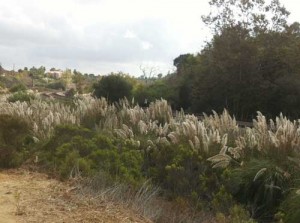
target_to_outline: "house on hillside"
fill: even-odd
[[[50,71],[46,73],[46,76],[50,78],[59,79],[62,77],[63,71],[59,69],[57,70],[53,70],[51,69]]]

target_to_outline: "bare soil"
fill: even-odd
[[[0,223],[72,223],[77,222],[88,223],[93,222],[102,223],[147,223],[151,222],[120,204],[109,202],[90,202],[90,198],[78,195],[76,187],[72,186],[72,182],[61,182],[57,180],[48,178],[47,175],[26,170],[22,169],[18,170],[10,170],[0,171]]]

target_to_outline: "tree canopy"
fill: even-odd
[[[173,61],[177,69],[175,76],[178,101],[177,107],[182,107],[196,113],[201,112],[222,111],[225,107],[240,120],[249,120],[256,116],[258,110],[271,117],[277,115],[281,112],[293,118],[299,118],[300,110],[300,61],[300,23],[287,24],[287,20],[289,13],[277,0],[268,1],[258,0],[211,0],[210,4],[212,9],[219,8],[203,17],[203,21],[212,28],[214,34],[212,40],[208,42],[201,52],[196,55],[190,54],[181,55]]]
[[[211,0],[209,3],[211,7],[211,12],[207,15],[202,16],[203,22],[209,26],[216,33],[221,33],[223,29],[230,27],[238,26],[248,30],[252,32],[252,34],[256,34],[270,30],[275,31],[280,31],[284,30],[287,25],[287,19],[290,13],[286,9],[280,2],[279,0],[217,0]]]
[[[131,91],[133,87],[129,80],[124,75],[120,74],[111,74],[107,76],[103,76],[95,85],[94,83],[94,96],[99,97],[97,98],[103,97],[107,99],[111,102],[116,102],[125,97],[130,98],[131,96]]]

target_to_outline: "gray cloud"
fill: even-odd
[[[84,72],[101,73],[120,70],[135,74],[139,73],[139,65],[144,63],[155,64],[161,67],[162,73],[172,68],[172,60],[180,54],[199,51],[202,44],[208,34],[204,30],[200,20],[200,15],[207,12],[207,2],[196,0],[166,0],[162,1],[154,0],[150,1],[146,0],[140,1],[129,0],[125,2],[118,0],[45,0],[41,1],[29,0],[25,1],[12,0],[8,1],[0,1],[0,62],[9,68],[14,64],[19,67],[26,66],[36,66],[45,65],[46,67],[75,68]]]
[[[0,22],[0,28],[3,34],[0,38],[0,45],[9,46],[14,48],[19,47],[28,47],[29,57],[36,57],[48,59],[50,58],[74,60],[105,61],[103,62],[132,62],[137,60],[153,60],[166,61],[165,59],[168,54],[168,38],[159,30],[164,30],[163,24],[159,21],[141,21],[137,23],[131,24],[108,26],[104,26],[104,24],[96,24],[83,30],[81,38],[78,37],[77,31],[68,26],[65,20],[61,19],[47,23],[47,29],[21,26],[15,26],[12,28],[7,24]],[[136,34],[136,38],[125,38],[124,34],[129,30]],[[148,44],[152,46],[146,49],[142,46]],[[151,27],[157,27],[153,30]]]
[[[168,22],[159,17],[142,17],[139,19],[133,19],[125,20],[126,13],[116,20],[112,14],[112,20],[108,19],[111,15],[108,13],[102,17],[100,12],[99,19],[86,21],[75,13],[83,13],[82,16],[89,16],[75,7],[81,6],[93,6],[101,8],[101,2],[105,3],[109,2],[105,0],[99,1],[91,0],[87,2],[80,0],[69,1],[66,5],[75,8],[74,12],[70,9],[65,12],[58,7],[51,11],[32,1],[30,1],[26,4],[22,2],[14,12],[8,3],[2,5],[4,9],[12,12],[10,13],[4,13],[0,10],[0,47],[5,48],[6,54],[0,55],[0,62],[10,64],[14,63],[22,65],[28,62],[27,66],[42,64],[40,65],[60,66],[69,67],[78,64],[86,64],[89,70],[95,71],[100,67],[96,64],[108,64],[112,66],[112,70],[116,67],[124,67],[126,72],[131,72],[132,67],[147,62],[163,64],[164,67],[168,67],[172,63],[172,59],[179,53],[174,46],[178,45],[173,34],[168,28]],[[87,69],[87,67],[73,67],[79,69]],[[11,6],[17,2],[16,0],[12,0]],[[133,34],[130,36],[125,36],[126,32]],[[99,18],[94,13],[92,17]],[[48,1],[48,7],[52,5]]]

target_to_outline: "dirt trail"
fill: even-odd
[[[63,183],[53,179],[48,179],[46,175],[38,173],[30,172],[23,170],[12,170],[8,171],[0,171],[0,223],[65,223],[82,222],[87,223],[91,222],[104,223],[116,223],[120,222],[125,223],[149,223],[150,221],[144,219],[118,204],[104,203],[95,205],[90,203],[88,198],[81,197],[76,193],[76,189],[67,183]]]

